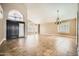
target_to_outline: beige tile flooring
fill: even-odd
[[[9,56],[76,56],[77,54],[77,50],[76,39],[74,38],[64,36],[60,36],[48,35],[39,35],[35,34],[37,35],[29,35],[25,38],[13,39],[8,41],[4,41],[2,45],[0,47],[0,55]]]

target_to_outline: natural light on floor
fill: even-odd
[[[63,52],[66,54],[70,47],[71,41],[70,43],[69,38],[61,37],[57,37],[56,40],[56,47],[58,51]]]
[[[38,34],[34,34],[32,35],[28,35],[27,38],[26,42],[28,47],[31,48],[32,47],[36,47],[38,44]]]

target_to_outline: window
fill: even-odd
[[[20,21],[23,21],[23,16],[19,11],[15,10],[11,10],[8,14],[8,20]]]
[[[70,22],[65,22],[63,23],[58,25],[58,32],[69,33],[70,29]]]
[[[38,33],[38,25],[33,23],[29,21],[28,22],[28,33]]]
[[[28,32],[33,33],[34,32],[33,28],[34,26],[32,25],[35,25],[31,22],[28,22]]]

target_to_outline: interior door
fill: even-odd
[[[12,21],[7,21],[7,39],[16,38],[18,38],[19,32],[19,26],[18,22]]]
[[[20,21],[15,21],[7,20],[7,23],[6,26],[7,24],[6,29],[6,33],[7,31],[6,35],[7,39],[11,39],[20,38],[22,37],[23,39],[25,36],[25,23]]]

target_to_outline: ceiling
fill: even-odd
[[[57,17],[57,10],[59,10],[59,15],[61,19],[62,20],[66,20],[71,19],[77,17],[77,4],[74,3],[74,4],[69,3],[71,4],[65,3],[28,3],[27,5],[26,3],[27,10],[27,14],[28,20],[32,20],[31,21],[38,24],[48,22],[55,22]]]

